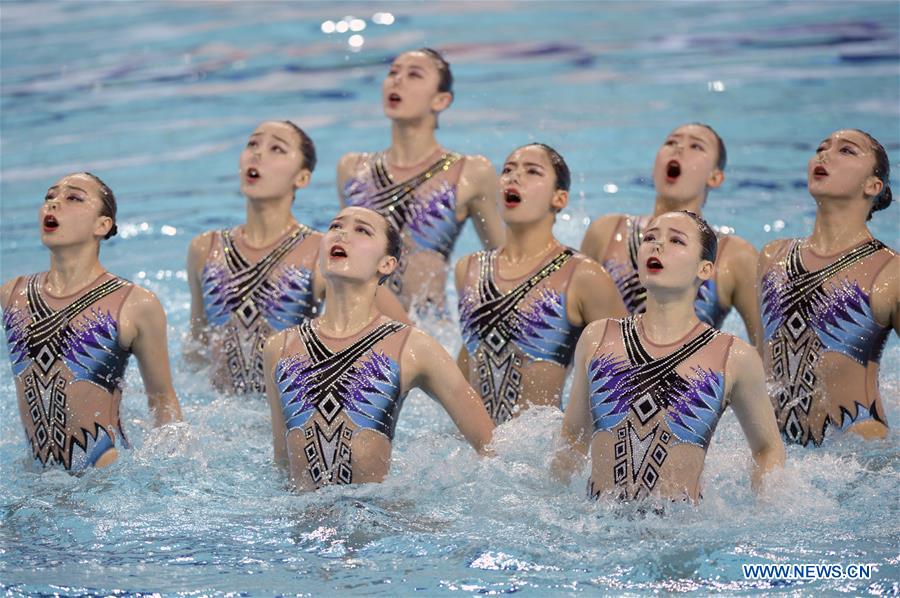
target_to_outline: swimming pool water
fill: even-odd
[[[320,166],[295,203],[299,220],[321,228],[336,208],[333,167],[345,151],[382,149],[390,139],[388,123],[380,114],[379,85],[391,56],[422,44],[445,49],[455,74],[456,102],[441,118],[440,140],[451,149],[487,155],[497,166],[511,149],[533,138],[551,144],[565,156],[573,172],[573,200],[556,227],[561,239],[577,246],[589,219],[610,212],[647,212],[653,204],[650,170],[657,147],[673,126],[696,119],[714,125],[729,146],[727,181],[708,201],[704,215],[760,246],[775,238],[807,234],[816,208],[805,190],[805,164],[820,139],[838,127],[861,127],[881,139],[900,173],[900,8],[895,2],[469,3],[4,2],[0,10],[0,273],[3,279],[47,268],[48,256],[39,242],[35,212],[48,186],[66,172],[88,169],[103,177],[119,196],[119,236],[102,247],[106,267],[155,291],[167,309],[173,369],[186,423],[171,429],[151,430],[137,367],[130,368],[122,418],[135,448],[111,468],[80,476],[28,470],[10,369],[0,365],[0,585],[7,594],[234,593],[253,594],[456,594],[526,592],[630,594],[659,593],[899,594],[898,578],[900,347],[893,337],[882,361],[881,387],[892,428],[887,441],[871,443],[844,437],[817,451],[788,447],[788,465],[759,500],[748,490],[749,455],[734,416],[726,413],[709,451],[700,506],[667,505],[663,517],[634,506],[585,501],[586,471],[565,488],[550,479],[547,466],[562,418],[558,410],[536,409],[496,431],[497,458],[479,460],[429,398],[413,392],[399,421],[391,476],[382,484],[290,495],[271,465],[269,414],[262,401],[217,396],[178,357],[190,309],[184,266],[188,241],[200,231],[233,225],[244,216],[237,175],[237,156],[250,131],[261,120],[292,118],[316,140]],[[875,563],[873,579],[778,583],[744,580],[740,563]],[[889,245],[900,246],[897,205],[875,217],[871,230]],[[351,15],[366,21],[362,31],[325,34],[320,25]],[[425,322],[453,354],[460,344],[453,327]],[[469,226],[454,253],[458,258],[478,246]],[[743,335],[743,324],[732,313],[725,329]],[[372,22],[376,11],[394,15],[390,26]],[[363,38],[359,48],[348,45],[353,33]]]

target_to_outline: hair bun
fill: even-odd
[[[107,240],[111,238],[116,235],[118,231],[117,226],[115,222],[109,231],[105,236],[104,239]]]

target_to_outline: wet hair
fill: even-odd
[[[887,153],[883,146],[873,136],[866,132],[858,129],[851,129],[865,136],[870,142],[874,153],[875,163],[872,174],[882,181],[883,185],[882,191],[878,195],[873,198],[873,204],[868,215],[867,220],[871,220],[873,212],[887,208],[892,203],[892,194],[890,186],[890,165]]]
[[[402,253],[403,245],[403,240],[400,232],[391,222],[387,217],[382,216],[385,224],[386,244],[386,255],[395,258],[399,262]],[[389,275],[380,277],[379,284],[383,284],[388,279]]]
[[[436,63],[439,75],[438,92],[445,92],[453,95],[453,76],[449,64],[440,52],[434,49],[427,47],[423,47],[416,50],[430,56]]]
[[[555,189],[560,190],[569,191],[571,182],[571,176],[569,168],[563,157],[555,149],[548,145],[540,142],[535,142],[522,147],[535,146],[542,148],[546,153],[553,167],[555,175]]]
[[[298,134],[300,141],[300,150],[304,160],[303,167],[310,171],[311,174],[314,171],[317,161],[316,151],[315,146],[311,138],[300,127],[290,120],[280,121],[288,125]]]
[[[717,143],[717,151],[718,155],[716,165],[718,169],[724,172],[727,164],[727,153],[725,145],[722,139],[719,135],[710,125],[699,122],[693,122],[687,124],[698,126],[705,128],[713,134]]]
[[[697,226],[700,238],[701,248],[701,259],[715,263],[717,255],[717,247],[718,243],[716,234],[704,219],[695,213],[687,210],[681,210],[676,212],[686,214],[694,221]]]
[[[80,173],[94,180],[98,184],[100,199],[102,204],[101,206],[100,215],[111,218],[113,223],[108,233],[104,236],[104,240],[108,240],[117,234],[116,216],[117,212],[117,203],[113,192],[107,184],[97,176],[87,171]]]

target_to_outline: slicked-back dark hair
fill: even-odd
[[[710,125],[699,122],[688,123],[691,125],[700,126],[710,131],[715,137],[717,144],[717,153],[718,155],[716,165],[718,169],[724,172],[727,164],[727,153],[725,145],[722,139],[716,131]]]
[[[717,237],[714,231],[705,220],[696,213],[686,210],[681,210],[675,213],[682,213],[687,215],[694,221],[697,226],[700,238],[701,248],[701,259],[715,263],[717,255]]]
[[[890,186],[890,165],[887,153],[881,143],[876,140],[873,136],[866,132],[858,129],[852,129],[865,136],[870,142],[874,153],[875,163],[872,174],[881,180],[883,184],[883,189],[879,194],[873,198],[873,204],[868,215],[867,220],[871,220],[873,213],[887,208],[892,202],[892,192]]]
[[[300,149],[303,160],[303,167],[307,169],[312,173],[317,163],[317,157],[314,143],[311,138],[306,132],[293,122],[289,120],[281,121],[288,125],[298,134],[300,141]]]
[[[100,197],[102,205],[100,215],[111,218],[114,223],[108,232],[104,237],[106,241],[117,234],[116,216],[117,214],[117,202],[114,194],[110,187],[101,179],[96,174],[85,171],[80,173],[92,179],[98,184]]]
[[[428,47],[423,47],[416,50],[429,56],[436,62],[439,74],[438,91],[453,94],[453,76],[451,70],[450,65],[439,51]]]
[[[555,175],[555,189],[560,190],[569,191],[571,183],[571,174],[568,166],[562,155],[549,145],[539,142],[534,142],[521,147],[537,146],[543,149],[546,153],[553,167]]]

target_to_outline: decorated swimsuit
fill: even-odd
[[[637,252],[643,237],[643,231],[651,219],[647,215],[642,217],[625,215],[620,218],[602,261],[603,266],[611,276],[629,313],[636,314],[645,312],[646,290],[641,284],[638,275]],[[695,303],[695,312],[700,320],[716,328],[721,327],[730,310],[722,307],[718,302],[717,285],[717,273],[710,279],[703,282],[699,289]],[[718,255],[722,255],[724,247],[728,241],[728,236],[720,236],[718,240]]]
[[[592,475],[588,490],[592,498],[606,492],[629,500],[661,492],[663,496],[674,498],[680,495],[696,500],[700,495],[699,484],[706,452],[724,408],[725,368],[733,337],[701,323],[677,343],[656,345],[647,340],[640,325],[640,315],[620,320],[609,320],[600,344],[589,362],[588,379],[590,406],[594,432],[591,443]]]
[[[412,305],[443,308],[448,261],[464,223],[457,220],[457,186],[465,157],[440,148],[419,165],[405,169],[392,166],[389,172],[385,152],[362,154],[352,175],[345,184],[343,192],[347,205],[369,208],[383,215],[400,231],[403,241],[403,249],[399,265],[386,283],[407,309]]]
[[[469,356],[468,381],[479,393],[493,422],[499,424],[509,420],[531,389],[556,388],[557,401],[582,328],[569,323],[566,307],[566,294],[573,274],[578,265],[587,258],[567,248],[528,275],[514,281],[501,281],[497,273],[497,257],[500,250],[480,251],[469,259],[465,286],[459,298],[459,310],[463,341]]]
[[[856,422],[871,419],[888,425],[878,386],[879,361],[890,330],[878,323],[873,316],[870,297],[874,280],[896,254],[876,239],[866,242],[840,255],[823,257],[802,248],[802,240],[796,239],[784,243],[761,282],[761,311],[764,329],[764,359],[772,398],[779,426],[786,440],[804,445],[822,443],[829,427],[844,429]]]
[[[387,455],[405,395],[401,395],[400,356],[411,329],[402,324],[380,316],[356,335],[342,339],[331,338],[317,332],[315,323],[308,320],[288,332],[282,352],[274,372],[282,407],[290,463],[303,465],[292,469],[304,469],[315,488],[331,484],[351,484],[354,480],[354,467],[360,461],[370,460],[373,456],[364,454],[354,455],[354,439],[364,433],[373,433],[387,442]]]
[[[122,446],[128,447],[127,441],[122,433],[119,413],[122,380],[130,353],[119,345],[119,319],[121,307],[133,287],[132,283],[105,272],[83,291],[68,297],[53,297],[42,290],[47,274],[38,274],[18,279],[3,317],[21,419],[35,461],[42,466],[59,465],[70,471],[80,471],[92,466],[121,439]]]
[[[267,248],[255,249],[245,244],[241,227],[215,233],[201,277],[204,310],[210,333],[212,361],[212,381],[217,390],[238,394],[263,393],[265,389],[263,370],[263,350],[267,339],[273,333],[298,324],[312,316],[315,308],[312,280],[319,235],[304,225],[300,225]]]

